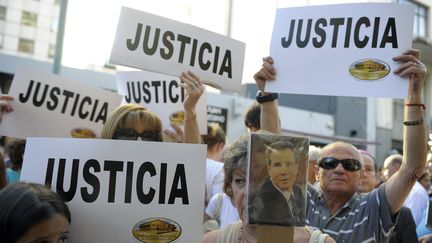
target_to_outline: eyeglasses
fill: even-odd
[[[157,141],[161,142],[162,141],[161,134],[160,132],[148,132],[138,133],[133,129],[121,128],[119,128],[115,130],[113,137],[113,139],[126,140],[137,140],[139,136],[143,141]]]
[[[357,171],[361,169],[361,162],[355,159],[347,159],[339,160],[335,158],[331,157],[326,157],[319,160],[318,165],[322,168],[328,170],[333,169],[337,167],[339,163],[341,163],[344,169],[348,171]]]

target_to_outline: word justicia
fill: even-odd
[[[376,17],[372,20],[367,17],[361,17],[357,19],[350,17],[346,18],[333,18],[327,19],[323,18],[313,19],[291,19],[286,36],[281,37],[281,46],[286,49],[293,45],[300,48],[304,48],[311,45],[316,48],[322,48],[330,39],[331,43],[331,48],[335,48],[340,47],[349,48],[353,45],[358,48],[363,48],[367,47],[374,48],[386,48],[389,44],[391,48],[398,48],[397,30],[395,18],[384,18]],[[380,32],[380,25],[385,26],[385,30]],[[339,39],[343,39],[343,43],[338,43]],[[342,33],[343,36],[339,37]]]
[[[144,34],[142,34],[143,30],[143,24],[138,22],[136,30],[135,37],[127,39],[126,42],[127,49],[131,51],[136,51],[139,46],[145,55],[152,56],[158,53],[163,60],[172,60],[182,64],[185,63],[192,67],[198,66],[200,68],[205,71],[209,70],[213,73],[222,76],[227,76],[228,78],[232,78],[232,69],[231,50],[223,50],[221,47],[212,45],[207,42],[202,42],[186,35],[178,34],[168,30],[164,31],[159,28],[154,28],[152,31],[152,27],[148,25],[145,26]],[[141,38],[143,39],[141,44]],[[184,57],[190,57],[187,59]]]
[[[69,161],[65,158],[48,158],[45,180],[45,185],[53,186],[53,190],[57,192],[67,202],[71,201],[75,196],[81,197],[84,202],[90,203],[95,201],[101,196],[101,190],[107,191],[107,198],[101,198],[109,203],[114,203],[122,197],[124,203],[131,203],[133,195],[143,204],[149,204],[155,201],[159,204],[175,204],[177,198],[184,205],[188,205],[189,201],[185,168],[184,164],[179,163],[175,164],[175,168],[167,163],[157,163],[149,161],[141,163],[130,161],[106,160],[100,161],[92,158],[81,161],[78,159],[72,159]],[[125,191],[120,195],[116,196],[116,188],[123,187]],[[86,185],[79,187],[81,180],[85,181]],[[107,183],[103,182],[103,178],[109,178]],[[52,184],[54,178],[56,178],[56,183]],[[70,168],[65,164],[71,163]],[[56,170],[54,169],[56,164],[58,165]],[[137,171],[135,177],[133,171]],[[71,178],[68,181],[64,178]]]
[[[63,114],[68,114],[71,116],[77,116],[81,119],[87,119],[96,123],[100,121],[104,124],[107,118],[108,108],[108,102],[99,102],[99,100],[88,96],[81,96],[80,94],[53,86],[36,81],[30,80],[26,93],[19,93],[19,100],[22,104],[28,102],[32,104],[36,107],[44,107],[51,111],[58,110]]]
[[[125,96],[125,100],[129,103],[132,101],[136,103],[142,103],[140,102],[149,103],[172,103],[183,102],[185,97],[184,89],[180,87],[180,86],[176,80],[167,81],[165,80],[154,80],[150,81],[126,81],[127,90],[127,94]]]

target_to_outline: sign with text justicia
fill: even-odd
[[[278,9],[277,11],[271,43],[270,54],[273,58],[277,74],[275,82],[267,82],[266,91],[288,93],[325,95],[403,98],[407,96],[407,81],[392,72],[401,64],[391,59],[411,48],[414,10],[413,6],[406,4],[382,3],[361,3],[357,4],[328,5]]]
[[[97,137],[111,112],[121,104],[121,95],[60,76],[36,70],[26,67],[19,67],[16,72],[10,89],[8,94],[14,97],[13,105],[14,111],[4,116],[0,129],[0,135],[22,138],[31,137],[75,137],[84,138]]]
[[[28,138],[21,176],[21,180],[48,185],[66,201],[70,209],[72,218],[70,242],[103,242],[107,243],[130,242],[200,242],[202,237],[202,213],[204,209],[204,186],[206,149],[205,145],[154,142],[93,139]]]
[[[208,84],[214,87],[240,92],[245,52],[245,44],[222,35],[197,27],[155,15],[128,8],[122,6],[115,39],[110,59],[110,63],[123,65],[179,77],[182,71],[191,70]]]

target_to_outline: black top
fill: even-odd
[[[305,198],[302,194],[300,187],[294,183],[292,193],[288,202],[283,195],[273,184],[269,178],[267,178],[258,189],[256,195],[250,197],[249,210],[249,223],[254,224],[264,224],[288,226],[305,226]]]

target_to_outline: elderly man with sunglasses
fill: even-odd
[[[376,189],[369,193],[358,195],[356,191],[360,178],[360,171],[362,167],[362,157],[358,150],[352,145],[342,142],[334,142],[324,147],[321,152],[319,163],[319,172],[320,192],[316,191],[309,186],[308,191],[306,224],[313,228],[318,229],[328,234],[338,242],[388,242],[399,212],[408,194],[424,169],[426,160],[426,148],[425,131],[423,123],[423,117],[422,90],[426,73],[426,67],[420,61],[420,52],[416,50],[409,50],[399,56],[395,57],[394,61],[400,62],[399,68],[394,71],[395,74],[409,78],[408,96],[405,101],[403,138],[404,138],[403,152],[404,156],[403,163],[399,171],[386,182]],[[261,104],[262,111],[261,116],[261,128],[276,133],[280,133],[280,127],[276,95],[264,93],[265,81],[275,79],[276,71],[271,57],[265,57],[263,61],[263,66],[254,76],[256,83],[261,91],[259,100],[265,100]]]

